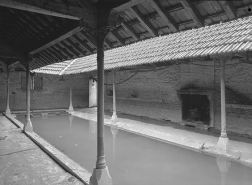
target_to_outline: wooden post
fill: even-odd
[[[26,69],[26,118],[27,120],[25,124],[24,123],[24,127],[23,129],[26,133],[27,131],[29,132],[33,132],[33,128],[30,118],[30,76],[29,61],[25,61],[27,62]]]
[[[113,125],[114,124],[117,122],[116,106],[116,97],[115,82],[115,77],[116,73],[114,69],[113,72],[113,114],[111,120]]]
[[[75,111],[74,110],[72,104],[72,86],[70,86],[70,103],[68,111],[71,112]]]
[[[225,93],[225,61],[226,63],[225,58],[220,61],[220,77],[221,95],[221,135],[217,144],[217,148],[226,151],[227,149],[228,143],[228,139],[226,131],[226,116]]]
[[[9,106],[9,96],[10,92],[8,91],[10,91],[9,82],[9,68],[7,64],[7,72],[6,70],[7,76],[7,91],[6,106],[6,113],[5,111],[6,115],[10,116],[11,114],[11,112]]]

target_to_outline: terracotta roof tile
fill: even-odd
[[[202,27],[202,28],[179,32],[142,41],[106,51],[105,50],[104,59],[105,64],[104,69],[111,69],[121,67],[139,65],[149,63],[161,62],[194,57],[201,57],[209,55],[220,55],[228,53],[241,52],[249,50],[252,50],[252,16],[224,23],[223,23]],[[81,73],[96,70],[97,61],[96,60],[97,55],[93,54],[88,56],[76,59],[71,63],[69,61],[64,64],[65,67],[63,72],[58,72],[60,68],[59,64],[53,64],[33,71],[46,72],[53,72],[56,70],[58,74],[64,74]]]

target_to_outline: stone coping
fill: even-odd
[[[24,132],[27,137],[28,137],[38,146],[56,162],[65,170],[76,177],[77,178],[82,182],[85,184],[89,185],[89,181],[91,174],[90,172],[71,159],[56,148],[42,138],[40,136],[33,132]],[[9,116],[4,113],[3,113],[7,118],[19,128],[23,129],[23,124],[12,116]]]
[[[112,123],[110,116],[105,115],[104,120],[104,125],[117,127],[122,130],[140,135],[157,140],[188,149],[208,155],[213,156],[220,156],[226,158],[230,160],[247,166],[252,168],[252,152],[243,152],[233,148],[227,151],[223,151],[216,148],[216,143],[212,142],[205,141],[202,139],[194,140],[178,134],[169,133],[164,131],[164,127],[157,125],[148,124],[140,121],[126,119],[124,118],[118,118],[117,123]],[[91,120],[96,122],[97,118],[96,113],[88,113],[82,112],[74,111],[69,113],[73,115],[80,118]],[[252,144],[250,146],[252,149]]]

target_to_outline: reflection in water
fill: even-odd
[[[94,141],[96,137],[97,127],[97,126],[96,122],[90,120],[88,121],[89,123],[89,139],[90,141]]]
[[[116,145],[116,138],[118,131],[119,130],[117,126],[114,125],[110,127],[111,132],[113,137],[113,148],[112,146],[113,154],[112,152],[113,163],[114,165],[115,159]]]
[[[69,115],[68,119],[69,117],[69,131],[71,137],[72,132],[72,128],[73,116],[71,115]]]
[[[219,168],[221,175],[221,185],[226,185],[226,182],[227,176],[231,163],[230,161],[222,157],[216,157],[217,164]]]
[[[104,126],[104,141],[107,165],[113,181],[113,185],[164,185],[168,184],[177,185],[218,185],[222,184],[231,185],[251,185],[252,179],[252,169],[240,164],[234,163],[230,166],[229,161],[205,155],[161,142],[121,130],[119,132],[118,127],[112,127]],[[32,122],[36,133],[61,150],[68,156],[91,172],[93,170],[97,157],[97,139],[96,122],[86,120],[75,117],[70,118],[68,114],[67,116],[49,116],[47,120],[42,120],[41,117],[32,117]],[[26,122],[25,116],[20,121]],[[220,179],[220,171],[222,174],[222,179]]]
[[[41,113],[42,119],[48,119],[48,113]]]

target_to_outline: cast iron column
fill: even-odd
[[[116,107],[116,97],[115,82],[115,73],[116,75],[115,70],[113,70],[113,114],[111,120],[112,120],[112,124],[115,124],[117,120]]]
[[[102,32],[100,32],[100,28],[97,35],[97,67],[98,73],[97,71],[98,85],[98,96],[97,115],[97,155],[96,168],[98,169],[102,169],[106,168],[106,164],[104,150],[103,132],[104,124],[104,45],[103,47],[104,36]]]
[[[217,144],[217,148],[221,149],[225,151],[227,150],[228,140],[227,134],[226,131],[226,116],[225,93],[225,61],[226,63],[225,58],[220,60],[220,77],[221,95],[221,135]]]
[[[30,72],[29,63],[30,62],[26,61],[27,62],[26,69],[26,119],[27,119],[23,129],[26,132],[33,132],[33,129],[32,124],[30,118]]]
[[[9,69],[7,64],[7,72],[6,70],[7,76],[7,93],[6,108],[6,113],[5,111],[6,115],[11,115],[11,112],[9,106],[9,96],[10,92],[8,91],[10,91],[9,82]]]

